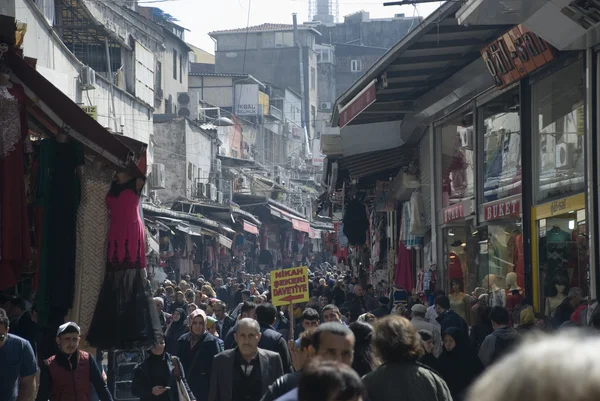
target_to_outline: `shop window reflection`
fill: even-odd
[[[584,296],[589,294],[589,274],[586,217],[584,209],[540,220],[538,222],[540,279],[540,303],[546,316],[553,317],[557,306],[565,299],[570,288],[577,287],[581,289]]]
[[[520,105],[518,89],[504,94],[484,105],[480,110],[483,120],[483,139],[484,153],[483,162],[484,202],[492,201],[521,193],[521,150]]]
[[[584,90],[583,61],[579,61],[532,85],[533,107],[533,130],[535,151],[538,156],[538,174],[534,174],[537,190],[536,197],[537,201],[553,198],[583,191],[585,187],[584,141],[585,137],[584,104]]]
[[[441,137],[442,151],[442,207],[444,208],[473,197],[474,195],[474,161],[473,138],[473,118],[472,113],[460,117],[446,124],[437,130]]]
[[[449,227],[445,228],[445,233],[444,237],[446,253],[445,258],[448,277],[448,282],[450,285],[450,295],[461,292],[471,296],[477,285],[477,238],[473,234],[474,229],[469,222],[465,222],[464,225]]]

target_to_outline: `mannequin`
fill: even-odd
[[[488,274],[490,275],[485,276],[482,283],[482,287],[487,289],[490,296],[490,307],[499,306],[506,307],[506,293],[496,285],[496,275],[492,274]]]
[[[562,302],[567,296],[568,291],[567,284],[567,280],[561,276],[555,278],[554,282],[554,286],[556,290],[556,295],[547,297],[546,300],[545,311],[545,315],[549,317],[553,317],[556,309]]]
[[[518,284],[518,277],[517,273],[513,272],[511,272],[507,274],[506,279],[506,283],[508,288],[507,290],[507,294],[511,294],[515,291],[518,291],[520,295],[523,295],[523,291],[521,287]]]
[[[449,296],[450,304],[450,309],[451,309],[465,320],[470,327],[473,322],[471,314],[471,306],[470,308],[471,301],[470,297],[466,295],[463,291],[463,282],[459,279],[453,279],[451,283],[452,291]]]

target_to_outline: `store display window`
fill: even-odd
[[[473,117],[472,113],[463,113],[443,124],[444,125],[437,128],[437,138],[441,141],[442,155],[442,187],[441,192],[442,208],[448,207],[464,200],[474,197],[474,161],[473,138]]]
[[[483,202],[489,202],[522,193],[521,179],[521,141],[520,118],[520,104],[518,88],[497,97],[480,108],[478,114],[482,122],[482,129],[479,135],[483,135]]]
[[[584,207],[586,199],[582,196],[576,196],[540,206],[536,209],[544,209],[550,212],[541,214],[547,216],[537,220],[538,256],[540,272],[539,276],[540,288],[539,309],[549,317],[553,317],[557,306],[566,298],[570,288],[577,287],[581,289],[584,296],[588,295],[590,286],[589,276],[586,213]],[[566,210],[557,211],[557,207],[565,205]]]
[[[536,202],[542,202],[551,199],[569,195],[583,191],[585,187],[585,167],[584,154],[585,132],[584,109],[584,62],[580,60],[537,82],[532,85],[532,100],[533,104],[532,117],[533,125],[532,130],[535,164],[538,169],[534,176]]]
[[[477,286],[477,270],[476,261],[477,237],[473,235],[474,229],[471,223],[465,221],[464,224],[444,228],[443,239],[444,237],[444,256],[449,286],[449,294],[459,293],[463,293],[471,295]]]

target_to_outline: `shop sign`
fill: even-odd
[[[540,205],[534,208],[534,215],[536,220],[550,217],[574,211],[580,210],[585,208],[585,194],[581,194],[557,200]]]
[[[219,234],[219,243],[223,246],[229,249],[233,248],[232,247],[232,240],[223,235]]]
[[[97,120],[97,106],[83,106],[82,104],[81,108],[89,115],[96,120]]]
[[[497,86],[501,88],[519,80],[539,68],[555,59],[557,53],[556,49],[549,44],[523,25],[518,25],[481,50],[481,54],[489,72],[494,79]]]
[[[309,291],[308,268],[307,266],[284,269],[271,271],[270,275],[272,288],[272,304],[275,306],[280,306],[308,302],[309,300]]]
[[[310,229],[309,238],[314,239],[320,239],[322,235],[321,230],[315,229],[314,229],[311,227]]]
[[[259,231],[257,226],[253,224],[246,221],[243,222],[243,230],[251,234],[258,235],[259,235]]]
[[[442,220],[443,224],[449,223],[449,222],[461,219],[468,215],[472,214],[473,204],[472,206],[473,201],[469,199],[468,201],[464,201],[460,203],[453,205],[442,210]]]
[[[293,229],[294,229],[301,232],[310,233],[310,225],[307,221],[303,221],[298,219],[292,218],[292,223]]]
[[[521,214],[521,200],[520,196],[516,198],[510,198],[485,204],[483,206],[483,220],[486,221],[501,219],[507,217],[519,217]]]
[[[347,125],[363,111],[376,101],[376,80],[372,80],[370,84],[365,87],[362,91],[340,110],[339,115],[339,127],[342,128]]]

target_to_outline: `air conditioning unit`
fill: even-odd
[[[248,181],[247,177],[246,176],[242,176],[238,178],[238,182],[240,187],[243,188],[249,188]]]
[[[91,67],[87,66],[82,66],[81,71],[80,77],[81,83],[81,88],[86,91],[95,89],[96,85],[96,78],[95,71]]]
[[[567,169],[573,167],[574,153],[574,144],[570,143],[560,143],[556,145],[556,163],[555,165],[557,169]]]
[[[202,183],[197,183],[197,191],[196,196],[200,198],[206,198],[207,196],[207,186],[209,185]]]
[[[165,168],[164,164],[154,163],[152,166],[151,181],[152,189],[166,189],[165,176]]]
[[[332,108],[332,103],[330,102],[320,102],[319,109],[322,110],[331,110]]]
[[[215,185],[213,184],[209,184],[208,187],[208,198],[213,201],[216,201],[217,199],[217,189]]]
[[[155,95],[155,99],[159,99],[162,100],[164,95],[163,90],[164,89],[160,88],[154,91]]]
[[[219,191],[217,191],[217,203],[222,204],[223,204],[223,192]]]
[[[222,156],[227,156],[226,153],[226,149],[224,147],[220,146],[219,149],[218,154]]]
[[[221,172],[222,170],[222,161],[219,159],[217,159],[216,162],[216,171]]]
[[[459,127],[457,129],[460,137],[461,143],[461,147],[467,149],[472,150],[473,148],[473,129],[471,128]]]
[[[198,120],[199,116],[199,92],[177,92],[177,113],[179,117],[184,117],[188,118],[192,120]]]

